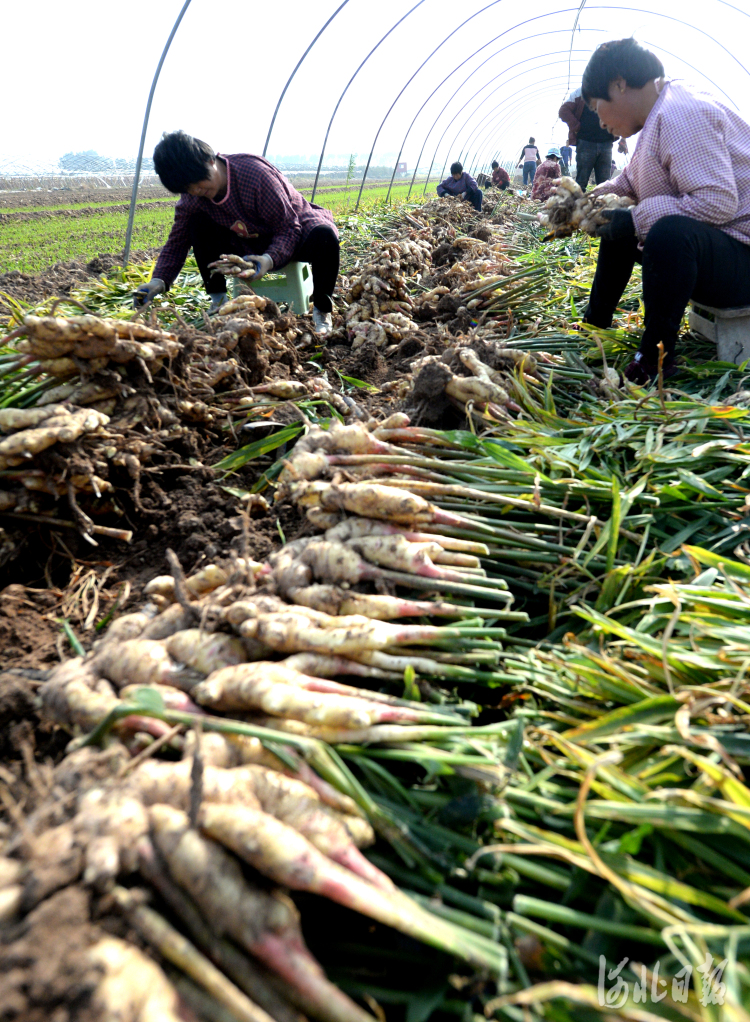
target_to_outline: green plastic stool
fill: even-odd
[[[288,303],[291,311],[299,315],[306,315],[309,311],[309,303],[312,295],[313,285],[310,263],[293,261],[284,266],[282,270],[265,276],[256,282],[234,278],[233,293],[235,297],[241,293],[242,285],[246,285],[252,289],[254,293],[268,297],[277,303],[284,302]]]

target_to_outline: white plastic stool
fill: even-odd
[[[718,360],[740,364],[750,358],[750,307],[720,309],[704,306],[691,302],[689,313],[689,326],[694,332],[716,344]]]
[[[242,285],[248,285],[256,294],[265,296],[278,303],[283,302],[289,303],[290,311],[302,316],[309,312],[309,304],[313,289],[312,272],[309,262],[289,262],[281,271],[272,271],[272,275],[266,275],[256,282],[234,278],[233,293],[235,297],[240,293]]]

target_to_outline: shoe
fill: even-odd
[[[332,316],[330,312],[325,313],[314,306],[312,315],[313,323],[313,332],[319,336],[325,336],[331,333],[333,329]]]
[[[208,315],[211,316],[218,312],[222,305],[228,301],[228,294],[225,292],[210,294],[208,296],[211,302]]]
[[[630,382],[640,386],[650,383],[658,377],[658,362],[652,362],[639,350],[632,361],[627,365],[623,372],[624,377]],[[680,372],[673,357],[664,358],[662,373],[665,380],[674,377]]]

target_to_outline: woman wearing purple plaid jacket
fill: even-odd
[[[658,374],[659,343],[664,344],[664,377],[676,374],[675,351],[682,319],[690,299],[719,309],[750,305],[750,126],[722,102],[679,81],[666,79],[660,59],[631,38],[602,44],[590,59],[583,76],[582,95],[604,127],[616,136],[628,137],[641,132],[630,163],[616,179],[604,183],[590,194],[610,192],[635,199],[635,207],[608,212],[608,222],[597,231],[601,239],[596,272],[584,321],[608,329],[636,262],[642,263],[645,328],[638,353],[625,370],[625,377],[637,384],[646,384]]]
[[[157,262],[151,281],[136,289],[135,305],[142,306],[172,285],[192,248],[214,311],[226,300],[226,277],[211,266],[225,254],[237,254],[253,265],[239,275],[250,283],[294,260],[311,263],[313,283],[313,329],[321,336],[332,332],[332,297],[339,269],[339,239],[331,212],[307,201],[275,167],[260,157],[248,154],[216,155],[208,144],[179,131],[163,135],[154,152],[154,166],[165,189],[182,196],[176,206],[173,228]]]

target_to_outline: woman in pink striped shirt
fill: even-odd
[[[647,384],[658,373],[659,343],[664,344],[664,376],[676,374],[675,350],[684,312],[691,297],[703,305],[726,308],[750,305],[750,127],[737,113],[712,96],[678,81],[665,79],[662,61],[631,38],[602,44],[589,61],[582,80],[583,96],[606,130],[625,138],[641,132],[630,163],[615,180],[603,183],[592,194],[609,192],[632,197],[637,203],[632,209],[610,211],[608,222],[598,230],[601,240],[596,272],[584,321],[608,329],[636,262],[642,263],[645,327],[639,351],[624,373],[636,384]]]

